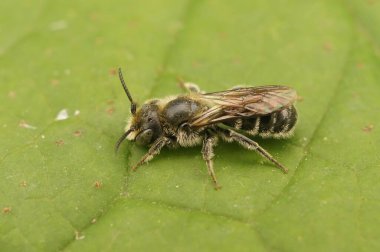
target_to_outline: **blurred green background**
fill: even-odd
[[[380,0],[331,0],[309,1],[300,0],[254,1],[181,0],[143,1],[1,0],[0,5],[0,177],[0,251],[211,251],[380,251],[379,121],[380,75]],[[176,77],[198,83],[205,91],[219,91],[242,83],[250,85],[282,84],[294,87],[301,96],[297,104],[300,120],[294,137],[289,140],[256,140],[291,170],[286,176],[260,157],[233,144],[220,144],[216,149],[215,170],[223,189],[215,192],[209,178],[199,148],[164,150],[159,157],[132,174],[129,169],[146,150],[126,142],[116,157],[113,152],[113,145],[122,132],[129,113],[129,104],[121,87],[115,71],[120,65],[125,71],[125,77],[134,98],[141,103],[146,99],[180,93]],[[55,121],[57,115],[63,108],[69,112],[67,120]]]

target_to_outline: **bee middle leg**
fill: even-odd
[[[232,140],[237,142],[241,145],[247,149],[256,151],[259,154],[274,164],[285,173],[288,173],[288,169],[285,167],[280,163],[270,154],[264,149],[256,142],[245,136],[236,132],[236,131],[228,129],[225,133],[226,138],[232,139]]]
[[[148,151],[140,160],[136,165],[132,167],[132,171],[135,171],[138,167],[146,162],[150,161],[155,156],[159,154],[162,148],[166,145],[170,143],[170,139],[166,137],[161,137],[154,141],[154,142]]]
[[[220,189],[222,187],[218,184],[217,180],[213,167],[213,159],[214,155],[213,148],[216,144],[217,140],[217,136],[216,135],[212,135],[206,134],[203,141],[202,154],[203,158],[206,162],[207,168],[208,168],[208,172],[212,179],[216,190]]]

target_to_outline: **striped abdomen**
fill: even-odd
[[[249,134],[254,136],[258,135],[262,137],[285,138],[291,136],[295,127],[297,120],[297,112],[294,106],[290,106],[279,111],[274,112],[267,115],[244,118],[231,119],[231,120],[225,122],[226,125],[233,127],[237,129],[245,131]]]

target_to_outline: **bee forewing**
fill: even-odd
[[[297,97],[296,90],[283,86],[260,86],[262,87],[240,88],[218,92],[202,94],[199,98],[214,105],[208,110],[195,117],[191,124],[194,126],[202,126],[226,120],[233,118],[244,117],[259,116],[268,114],[293,104]]]

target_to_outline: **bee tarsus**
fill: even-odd
[[[160,137],[153,143],[148,151],[140,160],[137,164],[132,167],[132,171],[136,171],[138,167],[147,162],[153,159],[154,157],[155,156],[159,154],[162,148],[170,143],[170,139],[169,139],[165,137]]]
[[[208,173],[211,177],[213,181],[215,189],[217,190],[221,188],[222,187],[218,184],[216,176],[213,167],[213,162],[214,154],[213,149],[216,144],[218,139],[217,136],[206,133],[203,140],[202,153],[203,158],[206,162],[206,164],[208,169]]]
[[[232,130],[229,130],[229,134],[232,139],[247,149],[256,151],[259,154],[274,164],[285,173],[288,173],[288,169],[285,167],[275,159],[263,148],[256,142],[249,138]]]

